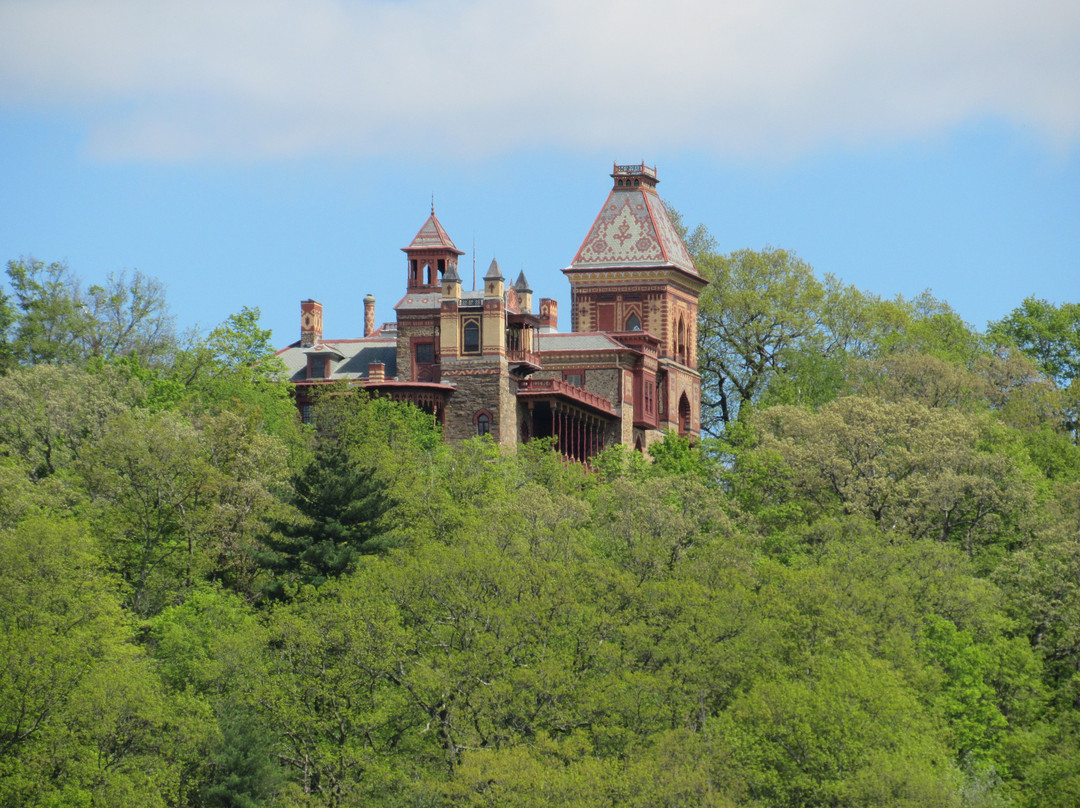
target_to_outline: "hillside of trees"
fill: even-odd
[[[332,388],[317,405],[316,429],[300,425],[256,309],[243,309],[203,336],[178,333],[159,284],[135,272],[86,288],[66,265],[11,260],[0,300],[0,805],[37,808],[331,806],[540,808],[544,806],[1072,808],[1080,802],[1080,309],[1030,298],[980,332],[934,297],[881,299],[826,277],[783,249],[722,253],[700,226],[687,239],[710,285],[702,299],[699,333],[706,435],[696,446],[671,435],[644,457],[616,446],[586,470],[537,441],[506,454],[484,439],[448,447],[424,412]]]

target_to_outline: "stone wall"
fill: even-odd
[[[492,367],[492,362],[476,363],[455,362],[453,368],[444,364],[442,381],[457,386],[448,404],[443,432],[447,439],[454,442],[468,439],[477,435],[476,416],[481,410],[491,417],[491,436],[501,445],[509,447],[517,443],[519,434],[518,408],[516,395],[518,382],[508,373],[504,363]]]
[[[397,347],[396,345],[398,381],[412,381],[412,360],[411,349],[412,339],[416,337],[430,337],[437,343],[439,313],[433,313],[420,316],[402,316],[399,312],[398,320]]]

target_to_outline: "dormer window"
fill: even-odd
[[[331,357],[324,355],[317,355],[308,357],[308,379],[321,379],[330,377],[330,367]]]

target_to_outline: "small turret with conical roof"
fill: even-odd
[[[514,289],[517,295],[518,304],[520,309],[525,312],[531,312],[532,308],[531,303],[531,298],[533,291],[530,287],[523,270],[522,270],[514,284]]]
[[[456,267],[458,259],[465,252],[458,249],[448,235],[436,216],[432,205],[431,214],[408,247],[402,248],[407,256],[407,289],[420,291],[427,290],[440,290],[442,283],[441,279],[449,267]]]
[[[442,277],[442,294],[444,298],[460,298],[461,292],[461,281],[456,270],[456,261],[448,266]]]
[[[490,298],[495,297],[502,299],[504,292],[504,284],[505,280],[502,274],[496,259],[493,258],[488,270],[484,277],[485,287],[485,298]]]

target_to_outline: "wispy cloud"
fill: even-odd
[[[191,0],[180,3],[149,0],[11,0],[0,3],[0,104],[66,110],[86,119],[95,153],[115,159],[260,159],[316,153],[471,155],[546,145],[632,151],[679,147],[763,158],[795,155],[821,146],[921,136],[981,117],[1000,118],[1037,131],[1053,144],[1070,145],[1080,139],[1080,5],[1073,0],[915,0],[869,3],[864,0],[674,0],[661,4],[639,0]]]

